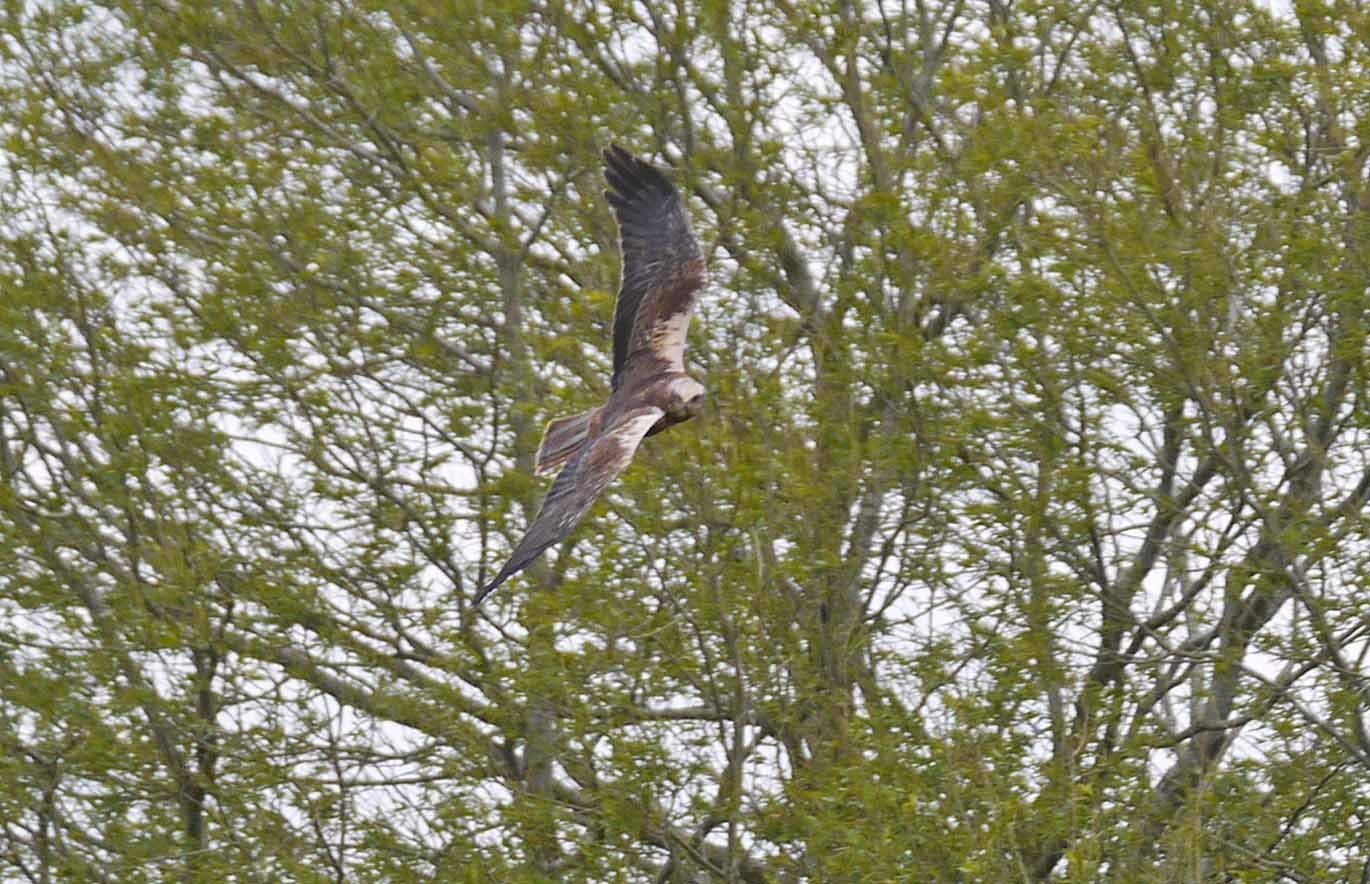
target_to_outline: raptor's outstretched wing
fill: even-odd
[[[623,262],[621,283],[614,314],[614,350],[612,388],[618,388],[629,357],[648,349],[662,362],[653,368],[683,371],[683,354],[691,309],[705,277],[704,262],[679,193],[663,172],[614,144],[604,151],[606,195],[618,221]]]
[[[498,575],[477,593],[472,605],[477,605],[504,581],[528,565],[547,548],[567,537],[592,503],[614,479],[625,470],[650,428],[666,413],[658,407],[644,405],[623,414],[596,437],[586,441],[557,477],[548,493],[536,518]]]

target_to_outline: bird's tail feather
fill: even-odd
[[[601,408],[597,407],[575,415],[554,419],[547,424],[542,441],[537,452],[535,470],[540,473],[562,465],[572,457],[586,439],[592,420]]]

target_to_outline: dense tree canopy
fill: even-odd
[[[1367,396],[1370,253],[1370,12],[1350,2],[1059,2],[1055,0],[676,0],[672,3],[6,0],[0,37],[0,881],[1348,881],[1370,876],[1370,406]],[[618,258],[598,152],[612,140],[673,169],[711,267],[687,358],[711,392],[704,416],[653,438],[568,542],[473,611],[467,601],[519,539],[546,486],[530,469],[543,424],[604,399]]]

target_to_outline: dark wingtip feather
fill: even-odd
[[[530,548],[525,548],[522,542],[515,548],[514,553],[494,579],[488,583],[478,591],[472,602],[472,607],[476,607],[497,588],[513,576],[525,569],[559,538],[554,538],[550,540],[545,540]]]
[[[502,571],[496,578],[478,590],[471,603],[472,608],[479,607],[484,600],[487,597],[510,576]]]
[[[528,565],[531,561],[531,557],[517,563],[512,559],[505,565],[494,579],[479,589],[471,604],[473,608],[477,607],[497,588],[518,572]]]
[[[609,147],[605,148],[602,153],[603,158],[606,168],[606,175],[609,170],[618,172],[626,177],[630,177],[635,169],[646,164],[617,143],[611,143]]]
[[[605,163],[604,176],[610,188],[606,193],[609,202],[617,208],[628,209],[634,204],[647,202],[646,197],[660,198],[675,193],[674,185],[662,170],[634,155],[616,143],[612,143],[602,154]]]

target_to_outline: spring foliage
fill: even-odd
[[[3,881],[1347,881],[1370,869],[1368,425],[1370,18],[1348,3],[1074,3],[1055,0],[393,3],[9,0],[0,19],[0,877]],[[704,416],[652,439],[569,542],[473,612],[466,601],[519,538],[547,485],[530,471],[543,424],[604,399],[618,259],[597,156],[611,139],[673,168],[711,267],[686,358],[711,395]]]

